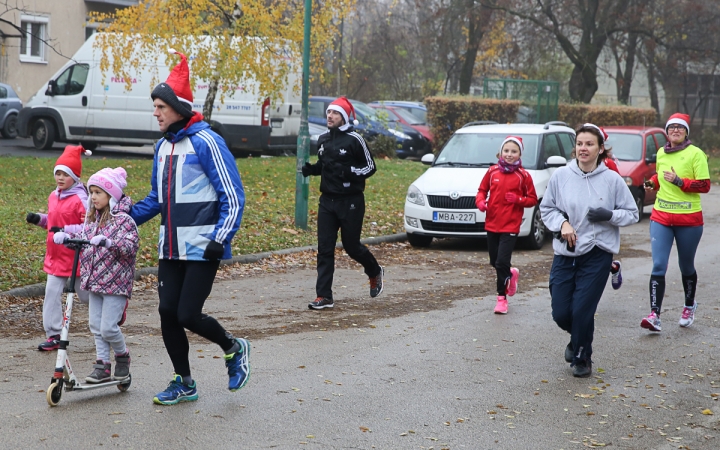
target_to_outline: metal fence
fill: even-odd
[[[524,106],[518,113],[518,122],[535,123],[544,123],[550,121],[557,120],[558,114],[559,90],[559,83],[554,81],[505,79],[483,79],[483,98],[520,100]]]

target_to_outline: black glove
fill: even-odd
[[[215,241],[211,241],[207,246],[202,257],[207,260],[214,261],[222,259],[224,253],[224,249],[223,245]]]
[[[28,223],[38,225],[41,219],[41,215],[34,213],[28,213],[26,217],[27,224]]]
[[[608,221],[612,219],[612,211],[608,210],[604,208],[590,208],[588,212],[587,217],[590,222],[599,222]]]
[[[50,228],[50,232],[56,233],[58,232],[62,232],[63,230],[63,228],[55,226]]]
[[[303,167],[302,165],[301,171],[303,176],[306,177],[310,176],[312,171],[312,165],[308,162],[307,161]]]

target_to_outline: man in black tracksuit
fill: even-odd
[[[356,117],[351,103],[343,96],[331,103],[327,110],[328,131],[320,135],[318,142],[318,162],[312,166],[308,161],[301,169],[304,176],[317,175],[321,176],[318,218],[318,242],[316,299],[308,305],[310,309],[332,308],[334,304],[332,292],[332,286],[334,270],[334,253],[339,228],[343,246],[348,255],[362,265],[370,280],[370,297],[377,297],[383,290],[383,270],[367,247],[360,242],[361,233],[365,210],[364,194],[365,180],[374,174],[376,170],[374,160],[363,137],[354,131],[350,117]]]

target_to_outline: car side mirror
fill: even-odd
[[[435,158],[435,156],[433,153],[430,153],[426,154],[421,157],[421,162],[426,165],[430,165],[434,162]]]
[[[645,162],[648,164],[652,164],[657,162],[656,161],[657,155],[655,154],[652,155],[645,158]]]
[[[56,84],[55,80],[51,80],[48,82],[48,86],[46,90],[45,95],[52,96],[56,95],[55,94]]]
[[[551,156],[547,159],[546,163],[546,167],[549,168],[553,168],[562,167],[566,165],[567,161],[564,157],[555,155],[556,156]]]

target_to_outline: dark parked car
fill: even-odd
[[[14,91],[9,85],[0,82],[0,132],[3,138],[10,139],[17,137],[17,119],[19,112],[22,108],[22,102]]]
[[[432,145],[434,137],[428,125],[406,110],[400,107],[395,106],[369,105],[370,106],[378,111],[378,116],[382,118],[382,114],[387,114],[387,117],[390,122],[398,122],[411,127],[421,133]]]
[[[420,133],[408,126],[399,123],[395,124],[384,123],[375,115],[375,110],[364,103],[350,99],[356,112],[358,123],[354,128],[370,143],[381,134],[394,138],[398,145],[396,152],[398,157],[402,159],[409,157],[419,157],[431,151],[429,142]],[[327,107],[336,99],[333,97],[312,96],[309,100],[309,122],[323,126],[327,125],[326,113]]]
[[[618,170],[630,189],[636,202],[639,212],[639,221],[643,216],[643,206],[655,204],[656,191],[645,191],[643,187],[644,181],[649,180],[656,172],[656,158],[658,149],[666,144],[667,137],[663,128],[632,126],[611,126],[604,128],[608,135],[608,146],[612,148],[612,153],[618,160]]]

